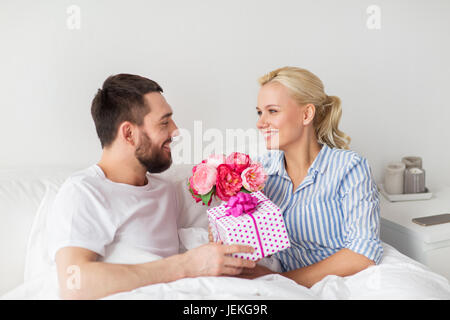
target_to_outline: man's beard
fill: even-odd
[[[161,148],[157,146],[153,146],[151,140],[148,135],[143,131],[140,138],[141,142],[137,147],[135,151],[135,155],[139,162],[146,168],[148,172],[153,173],[158,173],[162,172],[166,170],[171,166],[172,162],[171,153],[167,156],[166,152]],[[172,139],[168,139],[164,144],[169,143]]]

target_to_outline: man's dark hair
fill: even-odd
[[[109,146],[116,138],[118,127],[122,122],[127,121],[137,125],[141,125],[144,117],[150,110],[150,106],[145,102],[144,95],[151,92],[164,92],[158,83],[149,79],[137,75],[127,74],[117,74],[109,77],[105,80],[101,89],[99,89],[92,102],[91,113],[102,148]]]

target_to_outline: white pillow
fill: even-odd
[[[8,263],[0,263],[0,295],[14,288],[24,281],[25,260],[27,253],[27,247],[31,229],[33,225],[37,211],[45,194],[47,183],[52,182],[57,184],[62,183],[67,176],[77,168],[70,166],[60,166],[46,167],[40,166],[34,167],[0,168],[0,256],[7,258]]]
[[[191,228],[182,228],[178,229],[178,233],[181,244],[184,250],[189,250],[200,246],[209,242],[207,229],[199,227],[193,227]]]
[[[179,200],[180,201],[181,211],[178,223],[178,228],[186,228],[193,227],[202,228],[207,230],[209,223],[206,210],[211,207],[220,205],[222,201],[218,198],[212,200],[210,207],[204,205],[200,202],[196,203],[191,194],[187,188],[187,184],[188,178],[177,182],[176,181]]]
[[[47,183],[45,193],[36,213],[30,233],[28,241],[25,262],[24,281],[26,282],[50,270],[53,263],[48,254],[48,241],[46,229],[47,217],[56,195],[60,187],[54,183]]]

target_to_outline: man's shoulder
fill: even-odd
[[[82,193],[88,190],[96,190],[101,180],[101,178],[98,174],[95,169],[95,165],[91,166],[77,171],[71,174],[64,182],[61,186],[60,190],[59,190],[58,194],[71,193],[78,193],[76,194]]]
[[[155,174],[147,173],[147,177],[153,185],[158,185],[159,187],[160,188],[174,190],[172,189],[176,188],[176,182],[171,179],[160,174]]]

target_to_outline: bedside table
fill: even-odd
[[[436,189],[430,190],[433,194],[431,199],[427,200],[406,201],[398,202],[390,202],[380,191],[380,236],[381,240],[395,247],[398,251],[427,266],[433,271],[442,275],[450,280],[450,223],[431,226],[421,226],[412,222],[412,218],[427,216],[445,213],[450,213],[450,186],[444,186]]]

